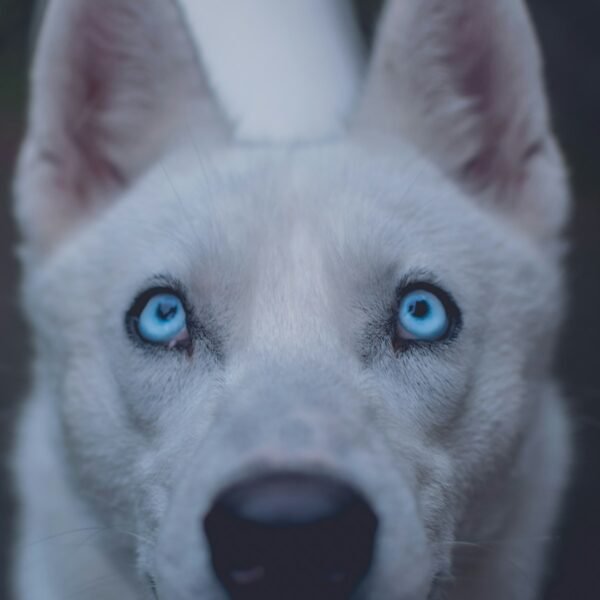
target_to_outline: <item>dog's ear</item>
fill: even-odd
[[[45,252],[54,246],[73,226],[119,194],[157,158],[176,133],[184,128],[186,118],[193,116],[195,127],[200,122],[206,143],[216,143],[228,135],[228,128],[213,98],[197,60],[194,48],[174,2],[169,0],[53,0],[48,4],[32,70],[32,94],[27,134],[19,162],[16,184],[17,213],[27,245],[35,252]]]
[[[568,195],[563,164],[550,128],[541,70],[541,61],[533,30],[521,0],[389,0],[381,17],[366,88],[357,121],[359,131],[391,133],[408,140],[469,192],[510,213],[518,223],[541,238],[554,236],[564,223],[568,209]]]

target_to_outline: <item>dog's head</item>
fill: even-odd
[[[151,578],[160,599],[220,598],[224,586],[236,598],[268,597],[268,589],[291,587],[281,597],[346,597],[371,568],[361,590],[370,598],[424,599],[451,571],[456,541],[497,539],[521,501],[521,491],[530,474],[520,469],[538,429],[560,312],[559,233],[568,208],[564,172],[549,125],[534,35],[520,2],[501,0],[391,0],[382,18],[363,95],[344,137],[324,143],[268,146],[233,144],[230,127],[208,86],[174,6],[167,2],[56,0],[50,4],[34,68],[30,123],[17,178],[17,210],[24,237],[26,303],[41,361],[38,376],[56,404],[74,483],[107,527],[134,532],[141,587]]]

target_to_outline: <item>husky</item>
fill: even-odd
[[[111,599],[210,600],[533,600],[539,596],[571,459],[568,409],[551,370],[564,300],[561,266],[569,204],[568,177],[549,122],[540,53],[522,0],[389,0],[382,11],[370,52],[363,47],[350,3],[311,0],[219,3],[165,0],[50,0],[45,14],[33,66],[30,114],[15,183],[16,214],[22,233],[23,305],[33,333],[32,389],[19,425],[14,464],[21,509],[12,589],[17,600]]]

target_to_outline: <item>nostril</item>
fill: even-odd
[[[347,598],[368,572],[371,563],[378,520],[365,497],[347,483],[328,476],[296,472],[275,472],[243,480],[226,489],[218,496],[204,521],[204,528],[211,551],[213,568],[219,580],[234,600],[281,598],[292,599],[325,598],[331,600]]]

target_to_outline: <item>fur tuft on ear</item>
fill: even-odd
[[[381,20],[366,89],[357,120],[358,131],[391,133],[408,140],[469,192],[511,214],[523,226],[539,238],[554,237],[563,225],[568,211],[568,194],[563,164],[550,128],[541,72],[541,61],[530,22],[521,0],[389,0]]]
[[[16,185],[17,213],[28,247],[39,254],[53,247],[73,225],[93,212],[125,188],[158,156],[192,110],[196,121],[201,120],[206,141],[212,143],[226,136],[227,128],[200,72],[195,53],[176,4],[171,0],[53,0],[48,4],[32,71],[32,93],[28,130],[18,166]]]

